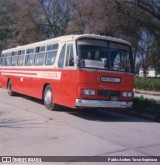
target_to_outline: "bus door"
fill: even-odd
[[[62,70],[61,72],[60,89],[59,89],[61,96],[61,101],[64,105],[68,106],[72,104],[73,104],[75,97],[76,97],[77,85],[76,81],[77,81],[76,77],[77,73],[75,67],[75,63],[74,61],[75,57],[74,42],[70,42],[64,45],[63,46],[60,55],[58,63],[58,67],[63,69]]]

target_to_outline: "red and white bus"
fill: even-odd
[[[15,92],[44,100],[45,107],[50,110],[54,109],[55,104],[57,104],[76,109],[81,108],[131,108],[133,104],[133,90],[134,72],[131,43],[120,39],[97,35],[87,34],[75,35],[64,36],[44,41],[26,45],[2,51],[0,63],[0,79],[1,87],[8,89],[8,94],[12,96]]]

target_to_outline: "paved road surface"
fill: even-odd
[[[102,156],[154,156],[160,156],[160,124],[152,122],[142,119],[120,114],[112,113],[107,114],[84,111],[80,112],[69,110],[57,111],[51,112],[46,110],[40,101],[27,97],[21,96],[9,97],[6,90],[0,88],[0,155],[6,156],[80,156],[95,156],[93,155]],[[107,164],[105,163],[80,163],[83,164]],[[137,163],[128,163],[132,165]],[[70,165],[74,163],[66,163]],[[151,163],[155,165],[159,163]]]

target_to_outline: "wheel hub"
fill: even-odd
[[[49,89],[47,92],[46,90],[45,98],[45,102],[48,104],[50,104],[52,100],[51,101],[52,97],[52,93]]]

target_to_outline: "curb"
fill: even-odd
[[[140,94],[145,94],[149,95],[160,96],[160,92],[153,91],[141,90],[134,89],[134,92]]]

